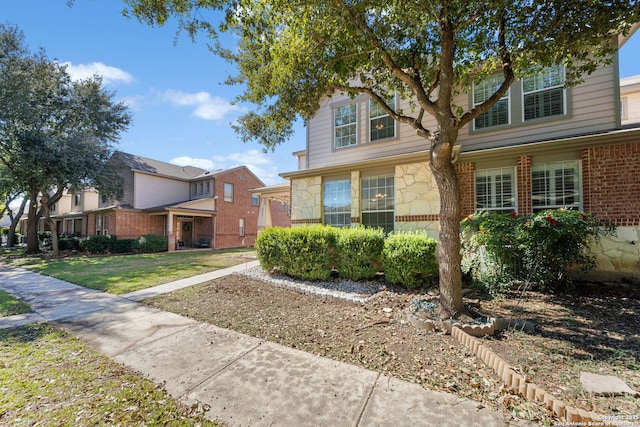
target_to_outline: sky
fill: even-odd
[[[176,164],[197,166],[207,170],[224,169],[246,164],[267,186],[285,181],[277,174],[297,170],[297,160],[292,152],[305,149],[306,129],[299,123],[289,141],[266,153],[259,144],[242,142],[231,128],[230,123],[255,106],[247,104],[232,105],[231,101],[241,92],[241,87],[224,85],[226,77],[234,74],[233,66],[208,51],[204,37],[193,43],[186,34],[177,34],[177,27],[171,23],[163,27],[152,27],[122,16],[123,2],[115,0],[75,0],[73,7],[67,7],[67,0],[2,0],[0,22],[16,26],[24,32],[27,44],[33,53],[42,46],[49,58],[67,64],[69,73],[75,78],[87,77],[97,73],[103,76],[106,89],[115,93],[114,100],[126,102],[133,116],[132,125],[122,134],[118,149],[130,153]],[[620,51],[620,78],[640,74],[640,30]],[[230,48],[235,41],[229,37]]]

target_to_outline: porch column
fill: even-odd
[[[260,200],[259,216],[258,217],[257,225],[258,233],[266,228],[273,226],[272,225],[272,221],[270,205],[271,205],[271,199],[266,197],[261,197]]]
[[[168,248],[168,252],[172,252],[176,250],[176,240],[175,233],[173,225],[174,219],[173,213],[170,210],[167,214],[167,226]]]

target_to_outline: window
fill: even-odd
[[[349,226],[351,223],[351,184],[349,179],[341,180],[325,181],[324,186],[323,201],[324,224],[338,227]]]
[[[477,170],[475,178],[475,206],[476,210],[487,211],[491,211],[499,213],[508,213],[515,210],[515,191],[514,168],[495,168],[497,169]]]
[[[210,181],[206,181],[205,184],[205,194],[210,194],[211,187],[210,183],[211,185]]]
[[[80,206],[81,204],[81,194],[76,193],[75,195],[74,193],[74,206]]]
[[[370,98],[369,103],[370,137],[370,141],[375,141],[395,137],[395,121],[377,102]],[[392,97],[386,100],[387,105],[388,105],[395,109],[395,97]]]
[[[252,194],[251,199],[251,205],[254,206],[259,206],[260,202],[260,198],[259,195],[255,194]]]
[[[51,213],[56,212],[56,208],[57,208],[56,204],[52,204],[50,207],[50,211]]]
[[[98,235],[102,234],[102,216],[101,214],[97,214],[96,217],[96,235]]]
[[[553,66],[546,68],[539,73],[524,78],[522,82],[524,112],[524,121],[565,114],[565,92],[564,88],[565,78],[564,68],[561,66]]]
[[[482,129],[494,126],[507,125],[510,123],[510,89],[504,96],[486,112],[481,115],[474,120],[474,129]],[[503,82],[504,78],[499,75],[495,75],[478,82],[473,82],[473,106],[475,107],[483,103],[495,93]]]
[[[245,237],[245,220],[244,218],[240,218],[239,221],[239,236],[243,237],[244,235]]]
[[[108,233],[109,223],[109,219],[108,214],[103,214],[103,234],[107,235]]]
[[[197,194],[197,183],[192,183],[192,196],[196,196]]]
[[[334,144],[335,148],[350,146],[357,144],[357,105],[354,103],[339,107],[334,110]]]
[[[579,208],[581,203],[580,192],[580,169],[578,161],[570,161],[566,162],[561,162],[536,165],[532,166],[532,203],[534,212],[554,208]]]
[[[199,185],[199,194],[202,195],[204,194],[204,182],[200,182]]]
[[[361,181],[361,204],[362,224],[369,227],[382,228],[386,233],[394,231],[394,176],[365,177]]]
[[[224,183],[224,193],[223,197],[225,202],[233,202],[234,196],[234,188],[233,184],[229,183]]]

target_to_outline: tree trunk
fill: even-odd
[[[26,254],[36,254],[40,252],[39,246],[38,233],[38,221],[39,219],[37,205],[37,192],[34,194],[30,194],[30,200],[28,213],[27,226],[27,245]]]
[[[45,221],[48,225],[51,232],[52,256],[56,258],[60,256],[58,240],[58,236],[56,224],[51,218],[50,215],[49,201],[42,202],[42,208],[44,213]]]
[[[461,218],[460,193],[457,176],[452,161],[452,154],[453,146],[457,138],[457,131],[453,129],[446,132],[443,129],[432,144],[430,152],[430,167],[438,187],[440,199],[440,216],[439,221],[440,225],[438,253],[439,259],[440,314],[444,318],[457,318],[462,314],[466,313],[462,297],[462,283],[459,227]]]
[[[25,207],[28,200],[27,197],[23,197],[23,199],[19,208],[15,215],[13,213],[10,209],[9,214],[11,222],[8,233],[7,240],[7,245],[12,247],[16,245],[16,229],[19,222],[24,212]]]

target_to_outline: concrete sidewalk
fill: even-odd
[[[427,390],[420,386],[348,364],[334,361],[139,304],[137,300],[190,285],[183,281],[129,294],[130,299],[87,289],[60,280],[0,264],[0,288],[29,303],[36,313],[23,317],[0,318],[0,328],[41,321],[55,322],[96,349],[164,386],[171,395],[190,405],[197,402],[210,405],[209,416],[232,426],[470,426],[486,427],[510,425],[502,413],[485,408],[479,409],[478,403],[449,394]],[[193,284],[199,280],[210,280],[253,265],[249,263],[216,272],[215,276],[203,275],[187,282]]]

